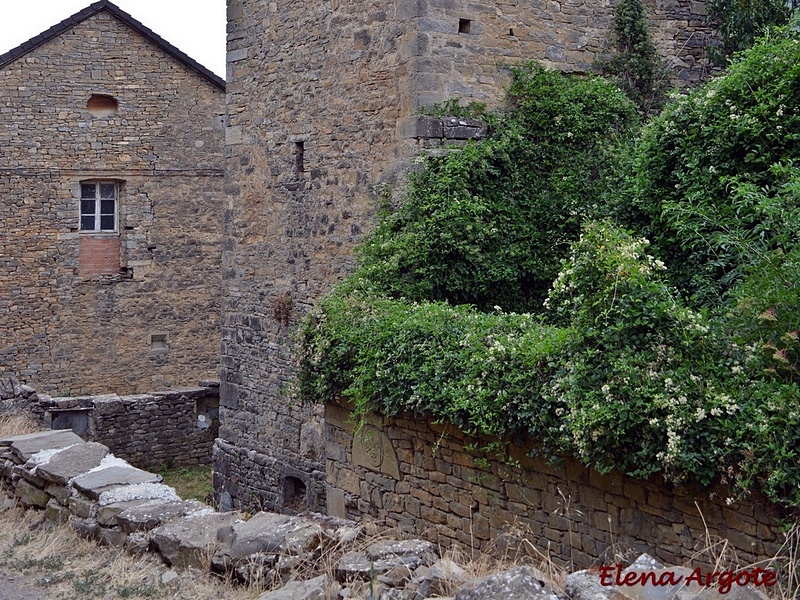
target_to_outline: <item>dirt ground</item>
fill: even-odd
[[[0,568],[0,600],[51,600],[52,596],[48,596],[44,595],[42,588],[37,587],[35,583],[35,578],[18,573],[16,573]]]

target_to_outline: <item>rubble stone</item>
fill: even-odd
[[[495,600],[499,598],[506,600],[558,600],[557,594],[548,586],[544,582],[541,573],[528,566],[523,566],[506,571],[492,574],[469,583],[459,589],[455,596],[455,600]]]

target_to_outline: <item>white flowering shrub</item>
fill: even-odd
[[[370,410],[389,415],[410,414],[450,423],[471,434],[500,436],[528,435],[537,443],[536,450],[552,457],[568,454],[603,472],[615,470],[643,478],[659,472],[675,482],[701,484],[728,483],[734,493],[744,494],[756,485],[776,501],[800,505],[800,488],[790,483],[800,478],[794,447],[800,447],[800,397],[795,383],[776,379],[766,372],[760,345],[739,343],[726,332],[726,321],[689,309],[665,280],[665,265],[647,253],[648,241],[634,237],[608,222],[585,227],[552,287],[545,315],[505,313],[498,306],[490,312],[438,302],[413,302],[390,299],[371,283],[353,278],[325,300],[300,328],[297,391],[303,401],[328,402],[338,397],[350,398],[361,416]]]

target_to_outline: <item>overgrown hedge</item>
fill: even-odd
[[[719,237],[734,230],[744,235],[755,233],[769,239],[773,232],[758,227],[762,214],[740,202],[742,198],[738,191],[744,186],[764,192],[768,198],[775,195],[783,177],[776,176],[774,165],[800,159],[800,41],[793,35],[775,33],[735,60],[726,74],[670,105],[643,130],[634,152],[635,160],[630,187],[618,212],[618,219],[654,242],[654,252],[670,263],[673,282],[688,295],[694,295],[697,305],[715,306],[742,275],[741,266],[750,259],[742,256],[741,248]]]
[[[757,345],[742,346],[725,336],[718,324],[682,305],[674,290],[664,282],[661,263],[645,253],[647,244],[606,223],[587,227],[559,276],[547,304],[559,325],[548,324],[545,316],[479,311],[472,307],[389,299],[368,288],[345,287],[324,300],[300,330],[298,393],[305,400],[325,403],[343,395],[355,403],[357,413],[416,414],[452,423],[468,433],[501,436],[527,434],[538,443],[538,450],[550,455],[567,452],[602,472],[616,470],[642,478],[661,471],[674,481],[707,484],[722,478],[743,494],[755,481],[774,501],[800,503],[800,471],[794,449],[800,440],[800,416],[797,385],[792,382],[777,382],[765,375],[766,362]]]

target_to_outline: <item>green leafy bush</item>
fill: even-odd
[[[507,310],[526,310],[540,305],[570,242],[578,236],[582,222],[596,214],[617,162],[616,143],[632,136],[638,121],[634,106],[615,86],[598,79],[573,79],[533,64],[517,70],[509,94],[510,112],[496,117],[491,138],[443,156],[424,159],[425,168],[412,176],[406,201],[398,211],[384,219],[361,250],[361,276],[378,283],[388,294],[413,300],[445,300],[457,304],[468,303],[486,309],[498,304]]]
[[[353,401],[359,414],[372,410],[391,415],[406,412],[426,415],[451,422],[467,432],[503,435],[524,427],[509,406],[541,397],[539,389],[549,368],[547,358],[559,354],[573,334],[570,330],[546,326],[529,314],[482,313],[469,306],[451,306],[445,303],[413,303],[402,300],[393,300],[354,290],[346,294],[336,293],[325,299],[312,318],[306,320],[300,333],[302,350],[297,388],[302,399],[326,403],[342,395]]]
[[[759,215],[737,206],[736,191],[743,184],[774,193],[772,165],[800,155],[800,46],[797,38],[781,36],[767,39],[742,55],[723,76],[670,105],[645,129],[637,145],[631,191],[617,212],[621,220],[653,241],[656,254],[669,263],[674,283],[688,294],[694,294],[699,305],[715,306],[740,276],[738,249],[713,243],[713,238],[721,232],[715,223],[736,221],[738,230],[754,232],[759,228]],[[760,234],[769,239],[772,233],[762,230]]]
[[[628,138],[636,121],[633,107],[616,88],[593,80],[574,81],[536,67],[520,70],[510,95],[512,112],[491,117],[495,132],[489,140],[430,160],[412,179],[406,204],[384,220],[362,249],[362,266],[307,318],[300,329],[297,390],[303,401],[328,402],[343,396],[353,400],[357,413],[414,414],[452,423],[470,434],[500,436],[529,435],[547,455],[569,454],[603,472],[615,470],[643,478],[659,472],[677,483],[728,483],[736,496],[757,487],[777,502],[800,507],[800,393],[798,375],[800,356],[800,170],[795,166],[800,146],[800,43],[786,36],[767,39],[739,58],[726,75],[670,106],[646,128],[633,153],[633,169],[623,177],[618,172],[624,152],[614,143]],[[616,202],[606,205],[620,179],[627,184]],[[601,216],[610,211],[636,234]]]
[[[677,293],[664,279],[665,264],[646,253],[648,241],[633,237],[609,223],[588,225],[553,286],[547,306],[583,334],[580,343],[563,363],[552,385],[553,395],[563,406],[563,426],[568,435],[569,450],[602,472],[618,469],[639,477],[663,471],[680,481],[688,478],[708,484],[717,473],[717,460],[701,439],[709,423],[703,422],[712,408],[725,400],[727,369],[722,369],[723,379],[718,376],[720,361],[728,360],[729,351],[714,337],[706,317],[683,306]]]
[[[790,165],[777,165],[772,170],[775,184],[765,189],[760,189],[751,184],[737,184],[733,186],[733,204],[737,213],[725,216],[713,212],[707,218],[715,223],[716,235],[709,240],[713,248],[729,248],[738,255],[738,282],[731,292],[725,324],[741,343],[761,345],[766,371],[777,379],[787,382],[800,381],[798,369],[798,332],[800,328],[800,218],[800,169]],[[737,214],[750,214],[757,225],[749,229],[742,229]]]

